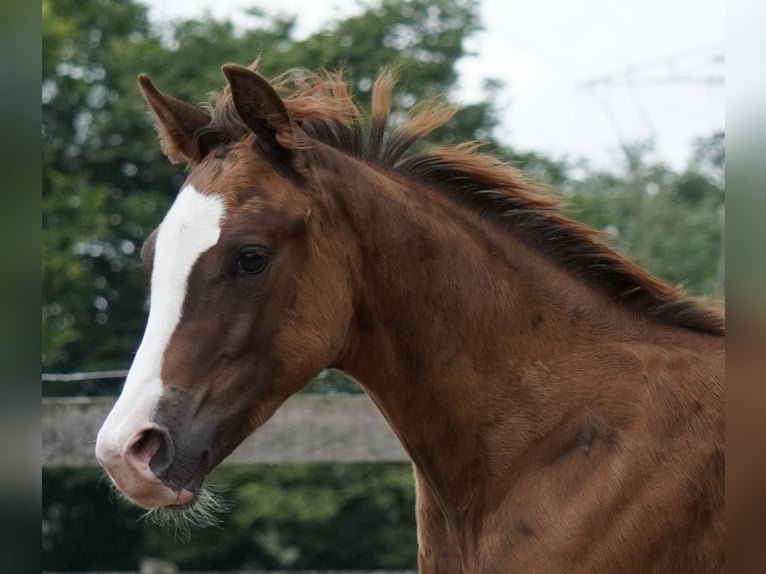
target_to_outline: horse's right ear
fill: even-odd
[[[163,151],[171,162],[177,162],[185,160],[192,164],[200,162],[199,151],[193,141],[193,137],[196,130],[208,124],[211,119],[205,112],[187,103],[159,91],[146,74],[139,74],[138,79],[143,95],[150,106],[157,121],[157,129]]]
[[[309,147],[305,134],[295,123],[290,116],[283,101],[269,82],[251,69],[229,63],[221,68],[229,83],[233,102],[241,118],[263,143],[273,150],[289,151]]]

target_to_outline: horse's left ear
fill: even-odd
[[[268,81],[250,69],[241,66],[229,64],[221,68],[229,83],[234,104],[242,120],[258,137],[272,149],[294,150],[309,147],[306,135],[292,120],[281,98]]]
[[[210,123],[210,117],[203,111],[189,104],[162,92],[157,89],[147,75],[141,73],[138,78],[144,97],[149,104],[156,119],[156,125],[162,148],[172,163],[184,160],[193,164],[200,161],[201,157],[193,140],[195,132]]]

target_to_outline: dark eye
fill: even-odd
[[[238,260],[238,272],[252,275],[261,273],[267,266],[269,259],[269,254],[263,247],[257,246],[248,246],[240,249]]]

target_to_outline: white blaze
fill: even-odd
[[[128,440],[138,431],[148,427],[151,410],[162,390],[161,370],[164,353],[181,317],[190,272],[200,255],[217,243],[225,210],[221,196],[206,195],[199,192],[191,185],[186,185],[181,191],[160,225],[157,233],[151,279],[150,310],[144,335],[128,374],[122,393],[100,430],[95,451],[102,462],[111,457],[120,456]]]

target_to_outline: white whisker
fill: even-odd
[[[209,527],[220,528],[222,520],[219,515],[230,510],[233,505],[208,487],[205,487],[199,493],[195,502],[187,508],[167,507],[159,507],[148,511],[141,516],[139,520],[145,520],[151,524],[159,525],[168,531],[172,531],[178,540],[185,542],[191,538],[191,529],[201,529]]]

